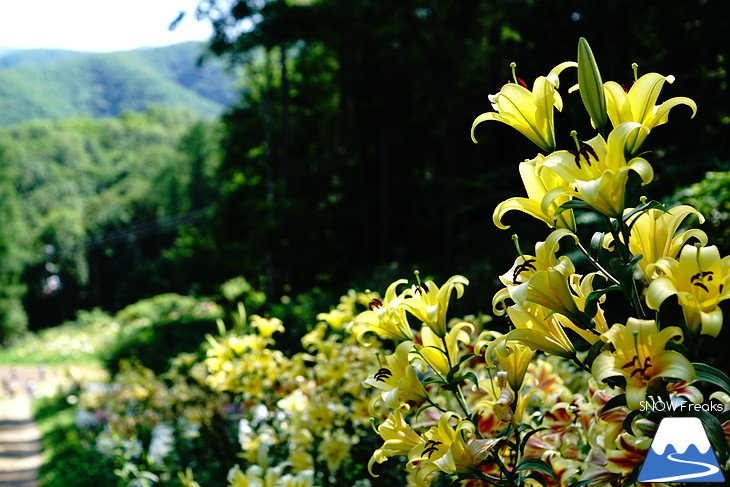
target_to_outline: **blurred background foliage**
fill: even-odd
[[[726,254],[730,249],[724,216],[730,206],[727,189],[729,112],[726,33],[730,19],[730,3],[719,0],[692,0],[677,2],[585,2],[562,0],[409,0],[396,2],[320,0],[316,1],[204,0],[193,14],[211,21],[216,31],[210,50],[241,71],[240,99],[217,121],[201,120],[191,112],[154,108],[103,119],[38,120],[0,130],[0,322],[4,340],[26,327],[41,329],[75,317],[76,310],[99,307],[113,313],[142,298],[168,292],[204,296],[215,295],[221,282],[243,274],[286,314],[297,316],[311,309],[324,309],[349,287],[383,289],[395,277],[409,277],[414,269],[440,280],[457,272],[468,276],[476,292],[467,293],[454,313],[488,311],[496,278],[515,258],[509,232],[497,230],[491,223],[492,210],[501,201],[522,191],[515,164],[531,156],[528,142],[505,126],[478,127],[474,145],[468,135],[474,117],[491,108],[487,97],[511,78],[509,62],[517,61],[517,75],[529,83],[560,62],[575,58],[578,37],[588,38],[606,80],[631,83],[633,61],[642,73],[653,71],[677,77],[661,97],[690,96],[700,108],[693,121],[682,107],[671,113],[673,123],[653,131],[650,143],[657,180],[642,192],[651,198],[696,204],[712,221],[703,227]],[[576,126],[582,139],[593,136],[582,112],[558,116],[557,137],[564,147]],[[519,226],[524,250],[545,233],[540,223],[510,213],[504,222]],[[566,94],[576,75],[569,72],[562,79],[566,106],[578,107],[577,94]]]

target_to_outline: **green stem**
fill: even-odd
[[[579,359],[578,359],[577,355],[572,355],[571,359],[575,365],[579,367],[581,370],[585,371],[590,374],[592,373],[591,369]]]
[[[646,319],[647,316],[640,299],[638,290],[636,280],[632,278],[632,287],[631,291],[632,303],[640,319]],[[621,219],[618,220],[620,230],[625,242],[627,254],[627,260],[623,261],[627,264],[631,261],[632,255],[628,248],[628,243],[630,240],[630,231],[625,222]]]
[[[618,252],[621,260],[627,267],[631,260],[632,255],[629,249],[628,244],[630,237],[630,232],[628,227],[622,219],[616,219],[618,228],[614,228],[614,226],[611,222],[610,218],[604,215],[604,220],[614,239],[614,245]],[[645,319],[646,315],[639,297],[638,289],[635,281],[632,277],[628,289],[623,283],[619,283],[624,293],[640,319]]]
[[[458,403],[467,418],[471,415],[468,407],[466,403],[466,400],[460,387],[458,384],[454,384],[452,391],[457,400]],[[453,369],[453,364],[450,356],[447,342],[445,336],[440,338],[442,338],[442,342],[444,346],[444,352],[446,356],[448,366],[450,371]],[[452,384],[448,384],[448,388],[451,388]],[[449,376],[453,376],[450,372]]]
[[[580,242],[577,245],[579,249],[588,260],[603,276],[614,284],[620,285],[620,282],[601,265],[596,259],[592,258],[587,250]]]

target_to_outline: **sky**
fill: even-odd
[[[194,12],[199,0],[0,0],[0,48],[47,48],[103,52],[126,50],[144,47],[155,47],[169,45],[190,40],[207,40],[212,32],[209,22],[195,20]],[[178,15],[181,10],[189,12],[172,33],[167,27]]]

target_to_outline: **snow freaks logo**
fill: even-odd
[[[724,482],[724,478],[703,426],[699,418],[693,417],[666,417],[662,419],[638,478],[638,482]]]

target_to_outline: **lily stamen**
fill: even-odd
[[[517,84],[521,86],[526,89],[530,89],[529,88],[526,82],[520,78],[516,76],[516,63],[512,62],[510,65],[512,72],[512,76],[515,84]]]
[[[382,366],[374,376],[375,380],[377,381],[386,382],[384,381],[389,378],[394,374],[387,368],[383,367]]]
[[[420,272],[417,270],[413,271],[417,281],[416,289],[413,291],[422,295],[428,293],[429,291],[428,287],[423,285],[421,282],[420,277]]]
[[[381,308],[383,305],[382,301],[376,298],[374,298],[369,304],[368,306],[369,310],[373,311],[373,310]]]
[[[424,455],[427,455],[428,459],[430,459],[433,453],[437,451],[438,451],[438,445],[442,445],[442,442],[434,441],[435,440],[430,440],[426,442],[426,445],[423,452]]]
[[[522,283],[518,279],[519,274],[525,271],[529,270],[536,271],[536,266],[532,263],[536,262],[536,259],[527,259],[526,261],[519,265],[515,267],[512,279],[512,283],[516,285]]]

